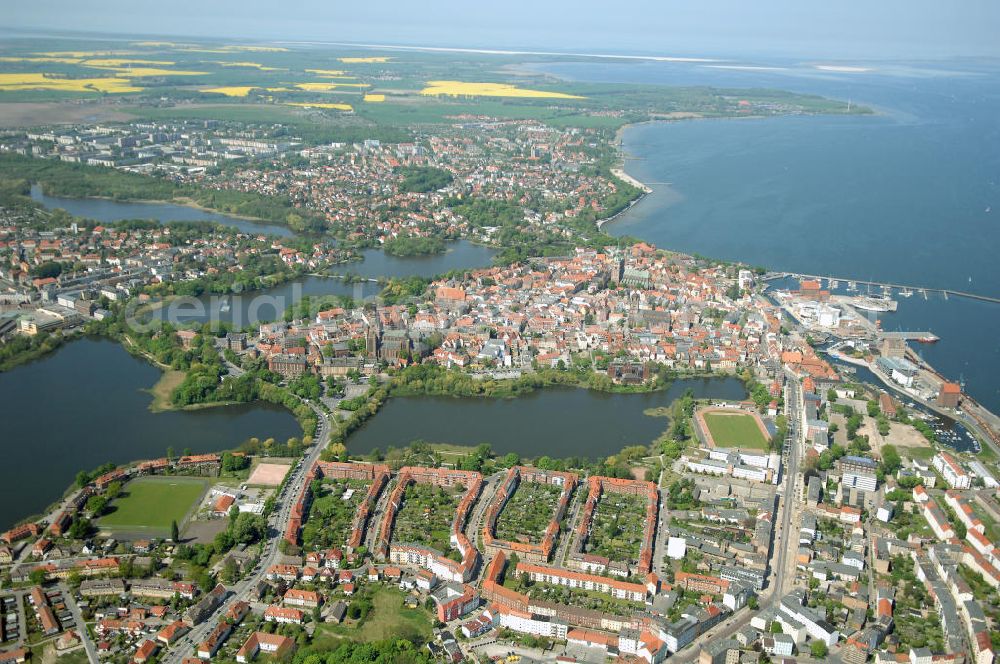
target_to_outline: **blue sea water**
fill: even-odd
[[[534,69],[573,80],[746,88],[775,88],[845,100],[877,110],[870,116],[796,116],[765,119],[684,121],[633,126],[624,133],[627,172],[652,185],[654,192],[607,228],[610,233],[636,236],[664,248],[766,266],[771,269],[962,290],[999,297],[1000,285],[1000,61],[964,60],[928,63],[852,63],[856,71],[823,71],[814,63],[790,62],[742,63],[555,63]],[[939,344],[919,348],[927,361],[947,376],[963,380],[969,393],[996,412],[1000,405],[1000,304],[917,295],[900,301],[899,312],[882,317],[885,329],[929,330],[941,336]]]

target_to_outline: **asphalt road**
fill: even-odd
[[[194,628],[161,658],[162,664],[179,664],[183,658],[191,654],[191,649],[203,640],[217,623],[217,616],[223,614],[238,601],[251,601],[253,590],[264,577],[268,568],[277,563],[281,555],[278,545],[282,538],[289,521],[291,511],[307,471],[319,458],[322,451],[328,444],[330,437],[330,424],[322,410],[309,403],[319,417],[319,425],[315,442],[311,451],[292,471],[283,494],[278,499],[278,508],[268,519],[269,531],[259,563],[249,575],[230,588],[227,598],[219,608],[205,621]]]
[[[252,590],[265,575],[268,568],[280,559],[278,544],[288,523],[292,506],[307,469],[318,459],[321,452],[329,442],[330,426],[324,413],[313,406],[320,418],[320,423],[315,444],[311,452],[293,471],[284,494],[279,500],[277,511],[269,519],[270,532],[260,561],[251,574],[229,589],[230,593],[225,601],[208,620],[197,626],[160,659],[163,664],[178,664],[193,648],[205,638],[217,622],[216,616],[224,613],[238,600],[250,601]],[[801,449],[803,444],[800,423],[801,389],[795,377],[788,377],[786,399],[789,427],[779,524],[774,536],[771,583],[761,595],[760,609],[774,606],[787,591],[789,560],[788,553],[795,533],[791,527],[799,496],[799,465]],[[672,660],[681,664],[688,664],[698,658],[700,646],[721,634],[731,634],[749,624],[755,612],[742,610],[672,656]],[[473,539],[480,529],[483,512],[491,500],[499,476],[488,477],[479,501],[466,527]],[[375,531],[384,505],[380,504],[373,517],[368,532]]]
[[[781,499],[780,516],[772,548],[772,575],[770,583],[760,596],[759,609],[763,610],[776,605],[787,592],[789,559],[788,550],[798,548],[791,545],[797,540],[797,529],[791,530],[793,516],[797,511],[800,488],[798,481],[800,455],[803,443],[801,429],[801,389],[797,380],[789,375],[788,388],[785,397],[788,422],[787,457],[782,485],[784,489]],[[730,636],[748,625],[756,612],[743,609],[698,638],[670,657],[670,661],[680,664],[689,664],[698,659],[701,646],[717,638]],[[794,570],[791,575],[794,580]]]
[[[76,632],[80,637],[88,657],[90,664],[98,664],[98,658],[96,649],[88,634],[82,614],[77,604],[69,587],[61,583],[58,588],[62,591],[67,607],[73,616],[76,626]]]

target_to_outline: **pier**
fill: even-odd
[[[888,282],[871,281],[845,277],[815,275],[787,272],[769,272],[763,276],[762,280],[769,281],[784,278],[793,278],[832,282],[845,282],[853,286],[859,285],[881,289],[887,295],[891,295],[893,291],[897,290],[911,294],[917,292],[925,295],[929,293],[941,293],[946,300],[949,296],[961,297],[1000,305],[1000,297],[952,289],[900,284]]]
[[[880,333],[883,338],[900,339],[907,341],[916,341],[922,343],[933,343],[939,341],[939,337],[932,333],[927,331],[899,331],[891,332],[883,331]]]

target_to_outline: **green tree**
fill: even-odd
[[[172,520],[171,527],[171,542],[178,543],[180,539],[179,532],[179,528],[176,520]]]
[[[238,566],[233,558],[230,556],[225,560],[221,574],[222,581],[227,584],[233,584],[239,577],[239,571]]]
[[[892,445],[884,445],[881,449],[882,457],[881,464],[882,468],[886,475],[894,475],[902,466],[902,459],[896,448]]]
[[[206,570],[202,570],[196,577],[196,582],[198,586],[203,592],[207,592],[216,586],[215,581],[211,574]]]
[[[967,535],[967,529],[966,525],[962,522],[957,520],[953,520],[953,524],[956,537],[960,540],[964,541]]]
[[[239,514],[231,523],[230,530],[235,542],[249,544],[257,541],[265,536],[267,524],[263,516],[247,512]]]
[[[505,455],[502,461],[503,465],[509,467],[521,464],[521,457],[516,453],[511,452]]]
[[[47,577],[47,573],[45,569],[40,568],[36,568],[30,572],[29,577],[30,582],[34,585],[42,585],[45,581]]]
[[[813,641],[810,646],[810,652],[813,658],[821,660],[827,656],[828,652],[828,647],[823,641]]]
[[[96,517],[101,515],[106,511],[109,502],[107,497],[103,495],[97,495],[89,497],[85,505],[85,509],[91,514]]]
[[[77,517],[72,524],[68,532],[68,536],[72,539],[83,539],[89,535],[91,528],[91,524],[88,519],[81,517]]]

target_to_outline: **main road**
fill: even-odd
[[[786,391],[785,398],[788,432],[784,443],[787,456],[785,467],[779,519],[773,540],[771,564],[772,575],[768,588],[761,593],[760,610],[774,607],[787,592],[789,563],[795,559],[788,557],[788,552],[797,541],[797,530],[792,531],[793,515],[797,512],[801,488],[799,484],[799,457],[803,441],[801,429],[801,387],[797,379],[786,372]],[[698,658],[702,646],[718,637],[731,635],[747,626],[755,613],[748,610],[741,610],[733,616],[702,635],[673,655],[670,659],[677,664],[690,664]],[[791,574],[794,579],[794,565]]]
[[[329,442],[331,432],[330,423],[325,413],[313,403],[306,402],[318,416],[318,426],[314,443],[310,451],[292,470],[277,500],[277,508],[268,518],[268,533],[259,561],[251,574],[230,587],[226,600],[208,619],[196,626],[161,658],[162,664],[180,664],[181,660],[190,654],[190,649],[197,646],[217,624],[219,617],[238,601],[253,601],[256,586],[265,576],[268,568],[277,563],[281,555],[279,544],[289,523],[291,511],[308,470],[317,461]]]

